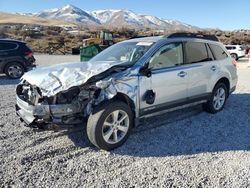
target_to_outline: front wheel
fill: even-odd
[[[228,95],[228,90],[225,84],[223,83],[218,83],[215,87],[211,95],[211,96],[207,102],[207,103],[204,104],[203,107],[204,110],[210,113],[216,113],[220,111],[224,108]]]
[[[89,139],[92,144],[101,149],[107,150],[111,150],[116,148],[122,145],[127,139],[130,133],[130,131],[133,125],[133,114],[129,106],[123,102],[119,101],[110,101],[97,107],[94,111],[89,117],[87,125],[87,134]]]

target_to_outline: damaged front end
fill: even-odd
[[[32,75],[24,76],[21,83],[17,86],[16,91],[17,104],[16,105],[16,112],[23,121],[30,126],[39,124],[50,123],[60,125],[69,125],[82,123],[91,113],[94,107],[102,102],[113,98],[120,92],[126,94],[132,101],[136,101],[137,86],[136,81],[137,81],[136,76],[132,76],[131,71],[126,68],[120,68],[111,68],[97,74],[88,74],[88,77],[82,72],[78,70],[79,75],[84,75],[84,80],[82,76],[77,77],[80,79],[74,81],[70,80],[71,85],[62,85],[65,83],[69,83],[66,79],[63,84],[59,76],[55,77],[53,73],[49,73],[40,84],[34,82],[34,80],[30,80],[31,76]],[[76,75],[75,71],[70,71],[64,68],[59,72],[67,72]],[[49,87],[48,83],[61,86],[61,87]],[[67,77],[72,79],[69,73]],[[45,83],[48,87],[43,87]],[[58,85],[56,82],[52,83],[54,81],[58,81]],[[80,84],[78,86],[74,83]],[[28,80],[24,79],[28,77]],[[63,76],[64,80],[65,76]]]
[[[30,85],[27,81],[23,81],[22,83],[17,86],[16,91],[17,102],[16,107],[16,112],[26,124],[30,125],[38,123],[70,124],[76,124],[81,122],[88,114],[88,105],[91,100],[95,99],[96,93],[98,93],[98,89],[86,88],[82,88],[75,86],[66,91],[62,91],[54,96],[48,97],[44,97],[38,87]]]

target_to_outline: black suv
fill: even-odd
[[[0,73],[5,73],[9,78],[16,79],[21,77],[24,73],[25,72],[31,70],[36,65],[34,64],[35,60],[32,50],[28,47],[27,47],[26,43],[19,41],[8,39],[0,39]]]

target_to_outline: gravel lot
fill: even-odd
[[[10,186],[17,187],[136,187],[154,187],[158,186],[165,187],[250,187],[250,69],[242,59],[238,65],[239,81],[237,91],[230,97],[224,110],[216,115],[208,114],[202,111],[200,106],[169,113],[147,120],[134,130],[128,141],[121,147],[111,152],[100,151],[91,146],[87,139],[84,125],[58,130],[44,131],[32,129],[24,126],[15,114],[15,85],[19,81],[8,80],[5,76],[0,76],[0,158],[0,187],[6,187]],[[39,65],[51,64],[55,62],[59,63],[65,61],[77,61],[79,56],[58,56],[36,55],[37,61]]]

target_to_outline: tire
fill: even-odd
[[[12,79],[18,79],[22,77],[24,73],[24,68],[22,64],[21,63],[13,62],[12,63],[8,63],[5,67],[5,73],[7,76],[8,77]]]
[[[214,88],[212,93],[207,103],[203,104],[203,108],[206,112],[214,114],[220,111],[224,108],[226,101],[228,97],[228,89],[224,83],[218,83]],[[224,94],[222,94],[223,92],[224,90]],[[219,101],[221,102],[218,102]]]
[[[111,100],[100,105],[96,107],[88,119],[87,126],[87,135],[90,142],[97,147],[101,149],[109,151],[114,149],[122,145],[126,141],[129,136],[131,129],[133,126],[133,114],[129,106],[123,102],[115,100],[113,101]],[[125,118],[123,121],[121,118]],[[122,120],[120,123],[119,120]]]
[[[233,53],[232,52],[231,57],[237,61],[239,59],[237,54]]]

